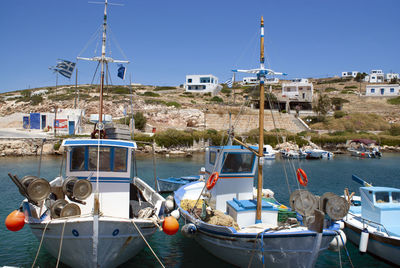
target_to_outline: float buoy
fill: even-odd
[[[24,227],[25,221],[25,217],[24,213],[18,210],[14,210],[14,211],[10,213],[7,217],[5,221],[5,224],[8,230],[13,231],[18,231]]]
[[[196,234],[197,230],[197,227],[192,223],[187,223],[189,224],[185,224],[182,228],[181,231],[184,236],[188,238],[194,238]]]
[[[207,190],[211,190],[215,185],[219,177],[219,173],[217,172],[212,173],[211,175],[208,179],[206,185]]]
[[[162,226],[163,230],[163,232],[167,234],[168,235],[174,235],[179,229],[179,224],[177,220],[172,216],[169,216],[165,218]]]
[[[338,233],[330,243],[328,249],[332,251],[337,252],[346,244],[347,240],[345,233],[341,230],[339,230]]]
[[[298,168],[296,172],[297,178],[299,182],[302,186],[307,186],[308,182],[308,179],[306,174],[304,170],[300,168]]]
[[[173,216],[177,221],[179,219],[180,215],[180,213],[178,209],[175,210],[171,212],[171,216]]]
[[[367,250],[368,245],[369,233],[367,229],[366,228],[362,230],[360,237],[359,250],[361,253],[365,253]]]

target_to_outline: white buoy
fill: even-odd
[[[345,226],[344,222],[342,220],[341,222],[340,220],[339,225],[340,230],[343,230]]]
[[[172,211],[174,208],[174,201],[170,199],[167,199],[165,202],[165,206],[168,211]]]
[[[171,213],[171,217],[172,215],[177,221],[180,217],[180,213],[179,210],[175,209],[177,210],[173,210]]]
[[[338,233],[330,243],[328,248],[329,250],[337,252],[341,248],[346,244],[347,240],[345,233],[341,230],[339,230]]]
[[[360,238],[359,251],[363,253],[365,253],[367,250],[369,235],[369,233],[367,229],[365,228],[366,229],[362,230]]]

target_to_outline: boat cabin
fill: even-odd
[[[361,214],[362,218],[367,219],[385,226],[389,233],[393,233],[400,234],[400,223],[398,220],[400,217],[400,189],[393,188],[387,187],[360,187],[361,207]]]
[[[205,165],[206,173],[210,175],[215,172],[219,173],[219,180],[211,190],[211,198],[210,202],[212,208],[226,213],[226,202],[234,199],[253,199],[253,190],[254,178],[256,167],[256,155],[242,146],[211,146],[206,150],[205,161]],[[254,149],[258,149],[255,146]]]
[[[113,140],[101,139],[69,139],[63,141],[62,146],[66,147],[67,156],[66,165],[66,177],[74,176],[80,179],[89,179],[92,184],[93,192],[87,199],[87,205],[79,204],[82,214],[91,213],[95,189],[98,181],[101,206],[101,210],[104,215],[111,215],[117,217],[122,217],[129,218],[130,185],[134,173],[133,160],[134,149],[136,149],[136,143],[132,141]]]

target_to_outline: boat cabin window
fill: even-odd
[[[389,192],[377,192],[375,193],[376,203],[389,203]]]
[[[400,192],[392,192],[392,202],[395,203],[400,203]]]
[[[225,158],[221,172],[222,173],[251,173],[253,168],[254,160],[255,155],[252,153],[227,153]]]
[[[99,171],[122,172],[127,172],[128,148],[102,147],[98,148],[97,146],[85,146],[83,147],[72,147],[70,155],[71,156],[70,169],[72,171],[97,171],[98,149],[100,154],[99,157]]]
[[[216,156],[216,152],[210,152],[209,157],[209,163],[211,164],[215,164]]]

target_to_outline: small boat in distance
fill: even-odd
[[[375,146],[376,142],[375,140],[363,139],[356,139],[350,141],[350,146],[348,150],[352,156],[363,158],[378,158],[382,157],[382,153],[380,152],[379,147]]]
[[[400,266],[400,225],[399,221],[400,217],[400,189],[388,187],[378,187],[372,186],[353,174],[353,180],[362,184],[363,186],[359,188],[360,197],[349,198],[352,202],[348,215],[343,220],[345,224],[345,230],[346,235],[350,241],[358,246],[361,252],[366,252],[378,258],[397,266]]]
[[[271,147],[273,146],[266,144],[268,145],[264,145],[263,150],[263,160],[275,160],[276,156],[276,151]]]
[[[309,149],[304,151],[306,154],[306,158],[309,159],[332,159],[334,156],[335,155],[331,152],[325,150],[319,149]]]

